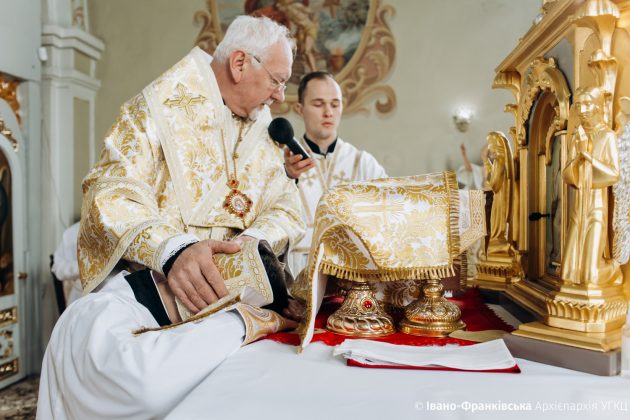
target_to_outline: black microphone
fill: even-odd
[[[296,155],[302,155],[302,159],[305,159],[309,157],[308,153],[304,149],[296,140],[294,136],[294,131],[291,124],[286,118],[279,117],[272,120],[268,128],[268,132],[271,138],[278,143],[286,146]]]
[[[529,220],[532,221],[537,221],[541,219],[542,218],[549,218],[551,215],[547,213],[533,212],[528,217]]]

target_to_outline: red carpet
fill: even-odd
[[[503,321],[490,309],[484,303],[477,288],[470,288],[463,295],[448,299],[458,305],[462,313],[462,319],[466,324],[466,331],[501,330],[510,332],[515,329]],[[322,342],[328,345],[333,346],[340,344],[347,339],[354,339],[351,337],[341,336],[325,330],[326,322],[329,315],[339,308],[340,302],[331,301],[323,304],[316,318],[315,331],[312,342]],[[469,345],[475,343],[471,341],[447,337],[443,338],[422,337],[414,336],[397,332],[391,335],[380,338],[374,338],[375,341],[382,341],[395,344],[419,346],[444,345],[448,344]],[[291,345],[299,346],[299,336],[295,333],[282,332],[269,335],[264,338]]]

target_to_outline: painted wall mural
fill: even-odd
[[[287,27],[296,39],[297,49],[292,76],[288,84],[286,100],[283,104],[274,104],[274,113],[285,113],[290,111],[297,101],[297,85],[304,74],[317,70],[326,70],[333,74],[340,85],[344,96],[344,113],[368,112],[373,104],[378,113],[389,113],[396,107],[396,96],[394,90],[382,81],[390,74],[395,58],[395,41],[386,19],[394,14],[394,8],[377,0],[206,0],[206,9],[196,12],[193,19],[201,28],[195,43],[211,55],[222,38],[224,32],[235,17],[242,14],[268,17]]]

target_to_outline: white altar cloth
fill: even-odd
[[[342,357],[332,357],[332,347],[315,342],[301,354],[296,354],[296,348],[264,339],[240,350],[225,361],[192,392],[168,415],[167,419],[276,420],[336,420],[469,419],[622,419],[630,419],[630,379],[619,377],[602,377],[516,358],[522,374],[382,369],[369,369],[346,366]]]

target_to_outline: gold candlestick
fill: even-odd
[[[386,313],[381,305],[375,297],[372,287],[369,283],[361,282],[352,282],[352,286],[348,292],[346,297],[341,307],[327,319],[327,329],[337,334],[358,337],[368,337],[366,338],[386,336],[395,332],[392,318]]]
[[[454,303],[450,302],[443,297],[443,287],[440,279],[434,278],[423,281],[423,296],[416,301],[408,305],[405,309],[405,317],[400,323],[400,329],[403,333],[420,336],[443,337],[456,330],[465,328],[465,324],[461,319],[461,311]]]

